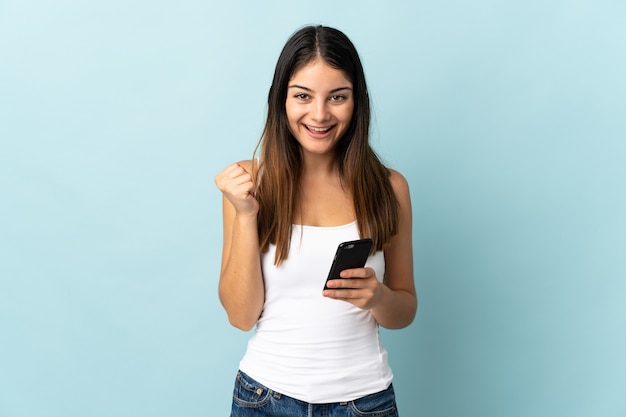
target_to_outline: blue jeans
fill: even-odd
[[[312,404],[289,397],[271,390],[256,381],[244,373],[239,371],[237,375],[234,390],[231,417],[362,417],[398,417],[394,391],[392,385],[386,390],[357,399],[353,401],[327,404]]]

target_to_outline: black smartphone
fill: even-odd
[[[339,244],[328,275],[326,282],[331,279],[335,279],[340,278],[340,272],[347,269],[360,268],[364,267],[371,250],[373,244],[373,240],[368,238],[345,242]],[[328,289],[327,285],[325,284],[324,289]]]

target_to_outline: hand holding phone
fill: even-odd
[[[324,289],[328,289],[327,284],[329,279],[336,279],[340,278],[340,272],[347,269],[360,268],[364,267],[368,259],[373,244],[373,240],[368,238],[353,241],[343,242],[338,247],[325,284]]]

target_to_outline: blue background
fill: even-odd
[[[414,208],[415,274],[420,303],[416,320],[408,329],[382,332],[395,372],[399,406],[403,416],[626,416],[626,143],[626,4],[620,0],[524,1],[416,1],[216,2],[193,0],[161,1],[0,0],[0,416],[227,416],[234,376],[249,335],[230,327],[216,296],[221,246],[221,198],[212,178],[230,162],[250,158],[263,127],[266,97],[276,59],[288,35],[304,24],[321,23],[338,27],[350,36],[361,53],[374,104],[373,145],[386,163],[402,172],[410,183]]]

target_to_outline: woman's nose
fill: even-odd
[[[323,121],[328,119],[329,112],[328,111],[327,104],[328,104],[326,100],[317,100],[313,103],[312,116],[311,114],[312,120],[319,121]]]

